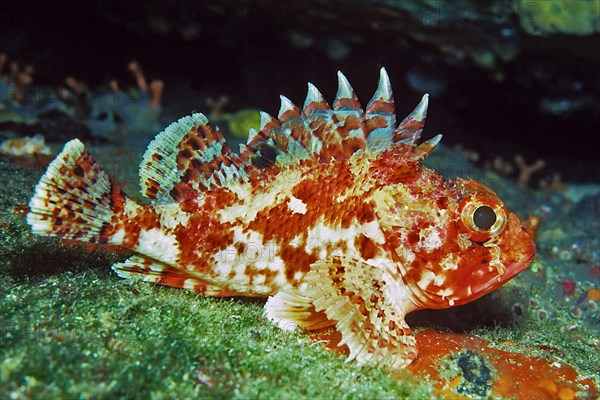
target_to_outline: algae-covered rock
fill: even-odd
[[[587,35],[600,32],[600,2],[596,0],[545,0],[541,1],[521,0],[517,0],[514,7],[515,11],[518,15],[521,26],[529,33],[535,35],[563,34],[582,35]]]

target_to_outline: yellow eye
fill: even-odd
[[[506,212],[503,205],[495,199],[480,195],[475,195],[465,200],[462,207],[461,216],[461,220],[465,233],[469,234],[470,238],[474,241],[479,242],[483,242],[494,236],[498,235],[504,228],[506,224]]]

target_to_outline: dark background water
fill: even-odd
[[[0,50],[18,62],[35,66],[35,84],[55,86],[72,74],[92,88],[105,87],[113,77],[124,83],[133,82],[126,68],[129,61],[138,60],[149,79],[162,79],[166,84],[163,107],[167,121],[195,110],[204,111],[206,97],[229,96],[228,110],[251,107],[277,113],[280,93],[301,105],[306,94],[306,81],[314,82],[330,102],[334,99],[337,83],[335,72],[342,69],[365,106],[376,87],[379,67],[385,66],[390,76],[396,100],[398,118],[403,118],[418,102],[423,92],[431,93],[426,139],[442,131],[445,145],[460,144],[479,153],[482,161],[501,156],[508,160],[520,153],[530,162],[543,158],[548,166],[538,176],[560,172],[567,182],[600,181],[600,165],[597,148],[600,125],[600,30],[575,34],[572,27],[544,28],[541,15],[537,32],[526,29],[527,10],[519,8],[519,2],[495,1],[485,4],[420,1],[404,2],[351,0],[282,2],[257,0],[249,1],[120,2],[116,1],[4,2],[0,19]]]

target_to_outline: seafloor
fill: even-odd
[[[436,389],[437,379],[417,380],[405,372],[393,376],[383,370],[343,363],[344,358],[326,350],[325,344],[303,332],[285,333],[268,322],[262,312],[263,301],[207,298],[192,292],[119,279],[109,269],[110,264],[126,256],[112,249],[84,246],[32,235],[19,210],[26,204],[44,168],[34,162],[27,166],[4,159],[0,163],[3,178],[0,190],[1,224],[0,247],[1,271],[1,394],[6,398],[186,398],[195,397],[282,398],[290,397],[339,398],[339,392],[350,398],[426,398],[443,393]],[[562,191],[550,192],[521,188],[505,178],[470,165],[459,152],[442,146],[426,162],[442,171],[449,171],[455,165],[468,166],[475,177],[485,181],[505,199],[509,209],[542,216],[536,240],[538,251],[534,265],[500,289],[472,304],[448,310],[424,312],[411,317],[411,324],[419,329],[436,329],[449,341],[456,332],[487,340],[492,348],[525,355],[523,369],[515,373],[490,369],[487,380],[476,381],[475,388],[457,385],[457,393],[474,398],[485,398],[500,374],[517,374],[509,378],[537,383],[540,364],[545,362],[568,378],[549,375],[556,387],[566,387],[588,399],[598,381],[600,323],[598,319],[600,302],[594,291],[598,289],[598,218],[590,218],[600,207],[599,185],[570,185]],[[132,159],[140,158],[140,150],[107,144],[91,146],[90,150],[109,170],[118,171],[125,186],[135,188],[135,182],[127,179]],[[460,351],[450,351],[436,360],[440,372],[458,355]],[[469,376],[483,367],[475,362],[454,374]],[[562,371],[563,366],[574,367],[575,376]],[[482,357],[498,357],[489,351],[478,351]],[[500,393],[517,395],[525,389],[514,389]]]
[[[31,15],[25,6],[13,6],[0,16],[0,284],[0,399],[44,398],[311,398],[588,399],[598,398],[600,379],[600,171],[594,138],[599,130],[600,88],[597,45],[600,41],[600,1],[493,1],[485,6],[463,1],[459,7],[444,1],[305,1],[283,8],[279,2],[259,1],[209,1],[165,6],[153,0],[134,7],[107,0],[102,6],[73,2],[59,9],[48,6]],[[258,125],[258,107],[276,115],[279,91],[302,105],[306,80],[313,80],[331,102],[335,92],[335,70],[344,69],[364,105],[371,96],[381,64],[389,70],[401,119],[426,90],[431,96],[425,139],[442,130],[446,137],[425,163],[449,178],[469,176],[490,186],[518,216],[537,224],[537,256],[530,267],[503,287],[468,305],[437,311],[422,311],[408,317],[420,343],[420,356],[407,371],[391,371],[345,362],[328,333],[282,332],[263,317],[263,300],[210,298],[190,292],[116,277],[109,265],[128,256],[122,249],[77,244],[33,235],[23,218],[35,184],[66,140],[79,136],[112,177],[133,197],[139,199],[137,167],[146,144],[169,122],[193,111],[202,111],[219,124],[232,143],[242,142],[249,128]],[[97,46],[89,43],[93,31]]]

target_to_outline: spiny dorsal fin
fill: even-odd
[[[353,89],[343,73],[338,72],[338,89],[332,108],[324,99],[321,93],[312,83],[308,83],[308,92],[301,112],[288,98],[281,96],[281,106],[277,120],[266,113],[261,113],[261,128],[259,132],[252,132],[246,147],[242,151],[240,158],[244,163],[261,168],[272,167],[282,167],[296,164],[303,160],[312,160],[316,162],[327,162],[332,159],[347,159],[358,151],[367,151],[376,155],[391,148],[399,142],[415,146],[423,128],[427,106],[427,95],[409,116],[395,129],[395,120],[394,101],[390,82],[386,69],[381,67],[378,87],[364,112]]]
[[[426,94],[412,113],[395,129],[394,103],[390,81],[385,69],[381,68],[378,86],[364,113],[351,85],[342,73],[338,71],[338,91],[332,109],[315,86],[309,83],[307,95],[302,111],[285,96],[281,96],[281,107],[277,119],[262,111],[260,131],[252,131],[239,157],[233,153],[218,129],[210,124],[204,115],[198,113],[182,118],[168,127],[151,142],[144,156],[140,169],[142,194],[148,198],[160,201],[178,201],[197,197],[200,192],[214,186],[225,186],[231,183],[245,181],[250,168],[276,168],[294,165],[304,160],[316,162],[328,162],[332,159],[347,159],[360,150],[378,154],[391,148],[399,142],[415,146],[423,128],[428,98]],[[435,141],[419,147],[419,157],[425,157],[435,145]]]
[[[190,116],[186,116],[171,124],[150,143],[143,157],[140,167],[140,182],[142,195],[155,200],[166,202],[171,200],[180,201],[184,199],[197,197],[200,192],[214,186],[224,186],[230,183],[244,180],[247,176],[242,163],[232,151],[217,128],[212,126],[203,114],[195,113]]]

